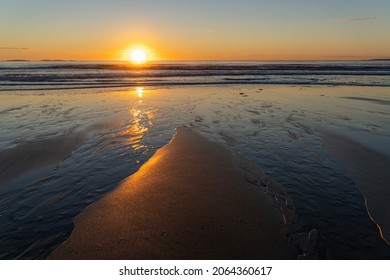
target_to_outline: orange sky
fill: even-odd
[[[53,1],[4,0],[0,14],[0,60],[18,59],[125,60],[129,57],[129,50],[137,46],[146,49],[149,59],[162,60],[254,60],[307,59],[362,59],[390,57],[390,36],[386,36],[390,22],[389,18],[382,14],[385,9],[390,10],[390,1],[374,0],[368,2],[357,0],[353,2],[344,0],[315,1],[301,0],[293,4],[288,0],[268,1],[255,0],[235,1],[147,1],[135,4],[131,1]]]

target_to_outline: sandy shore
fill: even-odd
[[[390,209],[389,205],[390,197],[390,190],[389,186],[390,178],[390,157],[383,153],[378,152],[347,137],[331,131],[321,128],[321,135],[324,146],[328,149],[340,160],[347,166],[349,174],[366,200],[366,207],[371,219],[376,223],[383,239],[390,245]]]
[[[14,148],[3,151],[0,152],[0,186],[24,174],[48,165],[53,165],[57,164],[72,153],[72,151],[82,144],[87,138],[81,134],[69,134],[40,141],[29,142],[19,145]]]
[[[31,141],[22,143],[13,148],[0,151],[0,187],[10,181],[30,172],[38,170],[40,168],[47,166],[60,164],[64,159],[68,157],[80,146],[88,140],[88,134],[94,131],[108,126],[108,123],[101,122],[89,126],[78,132],[69,133],[42,140]]]
[[[170,143],[158,150],[154,156],[141,167],[139,171],[122,182],[116,189],[88,208],[75,219],[75,227],[70,237],[50,255],[49,259],[287,259],[292,258],[286,236],[287,226],[293,219],[294,209],[290,200],[282,191],[280,185],[271,181],[266,182],[266,188],[252,183],[258,180],[265,180],[263,171],[229,149],[221,145],[209,141],[189,128],[177,128],[177,133]]]

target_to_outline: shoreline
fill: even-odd
[[[292,259],[293,255],[288,243],[287,234],[295,216],[295,210],[290,199],[283,191],[281,185],[272,181],[267,181],[267,190],[254,184],[253,180],[262,180],[265,175],[263,171],[223,145],[211,142],[188,127],[180,127],[171,141],[160,150],[134,174],[127,178],[113,191],[91,205],[76,218],[74,230],[68,239],[52,252],[48,259]],[[270,197],[274,198],[275,202],[271,201]]]
[[[317,128],[320,132],[321,136],[322,145],[326,148],[338,159],[346,166],[348,173],[355,182],[357,187],[362,194],[365,200],[366,208],[368,215],[378,228],[380,236],[390,246],[390,208],[387,206],[390,199],[390,191],[387,187],[386,183],[390,181],[390,175],[388,172],[390,169],[390,157],[371,148],[364,145],[336,132],[321,128]]]
[[[16,179],[1,185],[2,239],[0,256],[6,259],[46,259],[53,249],[69,237],[73,228],[75,217],[90,205],[118,186],[122,180],[135,173],[157,150],[171,140],[176,127],[189,126],[211,140],[233,149],[265,170],[271,178],[281,183],[293,200],[297,211],[296,223],[289,237],[302,245],[300,241],[291,236],[300,232],[304,242],[317,232],[316,250],[320,259],[388,259],[390,247],[384,242],[367,212],[364,197],[356,185],[356,181],[347,170],[348,165],[337,158],[321,144],[321,136],[317,127],[323,127],[340,133],[380,153],[389,155],[388,140],[388,93],[385,88],[268,86],[240,86],[134,88],[127,90],[86,90],[42,92],[1,94],[2,100],[3,132],[1,142],[3,155],[9,153],[2,170],[26,171],[31,166],[31,172],[18,175]],[[267,181],[259,182],[254,178],[245,178],[262,189]],[[303,251],[299,248],[294,250],[295,255]],[[79,135],[81,146],[75,141]]]

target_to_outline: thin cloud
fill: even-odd
[[[325,58],[366,58],[370,56],[359,56],[355,55],[357,56],[349,55],[335,55],[331,56],[322,56]]]
[[[250,55],[250,57],[254,58],[258,58],[266,56],[262,53],[257,53],[255,54]]]
[[[28,50],[30,48],[23,48],[7,47],[0,47],[0,51],[18,51],[16,52]]]
[[[360,22],[371,21],[379,19],[379,17],[375,16],[371,17],[361,17],[349,18],[336,20],[339,22],[349,22],[351,23],[356,22]]]

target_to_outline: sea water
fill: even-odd
[[[297,211],[297,222],[303,230],[317,229],[329,249],[330,257],[340,259],[385,259],[390,257],[389,247],[380,236],[378,228],[368,215],[364,198],[342,162],[338,161],[322,144],[320,129],[325,128],[347,136],[389,157],[390,116],[390,63],[382,61],[361,62],[186,62],[158,63],[137,68],[124,63],[70,62],[0,62],[0,224],[0,259],[43,259],[72,232],[74,217],[93,202],[117,186],[121,180],[132,174],[175,134],[175,128],[183,125],[192,127],[210,139],[231,147],[262,167],[269,176],[282,183],[293,200]]]

